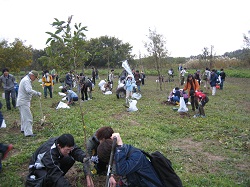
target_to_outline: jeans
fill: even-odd
[[[6,102],[7,110],[11,110],[10,98],[10,94],[12,99],[12,104],[15,109],[16,107],[16,92],[14,88],[11,90],[5,90],[5,98]]]
[[[44,96],[46,99],[47,95],[47,88],[49,90],[50,94],[50,98],[52,98],[52,86],[45,86],[44,89]]]
[[[70,185],[67,180],[64,180],[64,177],[60,177],[56,182],[56,183],[53,182],[51,178],[53,178],[53,177],[52,175],[51,177],[49,172],[48,176],[46,170],[45,168],[43,169],[38,169],[34,170],[34,175],[38,178],[45,176],[46,174],[47,176],[45,177],[43,186],[50,186],[57,187],[66,186],[70,186]],[[60,168],[63,172],[63,176],[67,173],[69,169],[73,166],[75,162],[71,157],[67,156],[66,157],[62,157],[64,158],[60,160]],[[31,172],[32,168],[30,171]],[[52,174],[53,175],[53,172]]]

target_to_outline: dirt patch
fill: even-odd
[[[222,156],[216,155],[212,154],[214,153],[204,151],[204,143],[202,142],[198,142],[194,141],[190,138],[186,138],[188,139],[182,139],[178,141],[175,141],[174,146],[181,150],[181,152],[183,156],[183,163],[185,163],[185,166],[188,171],[189,172],[198,173],[196,172],[205,173],[213,173],[219,170],[220,169],[217,163],[226,160],[226,158]]]
[[[117,120],[121,120],[125,118],[125,117],[129,115],[129,113],[125,112],[127,113],[124,112],[122,113],[120,113],[112,115],[113,118]]]
[[[131,120],[130,123],[130,125],[135,126],[140,126],[141,124],[133,120]]]

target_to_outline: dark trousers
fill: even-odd
[[[46,175],[47,175],[45,178],[43,184],[44,187],[49,187],[47,186],[55,187],[70,186],[70,184],[62,177],[58,179],[56,183],[52,183],[54,182],[50,179],[54,176],[48,176],[47,173],[46,169],[39,169],[34,171],[34,175],[38,178],[42,177]],[[60,169],[64,172],[64,176],[68,171],[72,166],[73,166],[75,162],[71,157],[67,156],[68,157],[64,157],[59,163],[60,163]]]
[[[81,94],[82,98],[80,99],[84,100],[84,96],[85,96],[85,100],[88,100],[87,87],[83,86],[83,88],[81,90]]]
[[[196,108],[197,110],[199,105],[198,102],[198,98],[194,96],[191,95],[190,97],[191,99],[191,103],[192,109],[194,112]]]
[[[12,99],[12,104],[15,109],[16,105],[16,92],[14,88],[11,90],[5,90],[5,98],[6,102],[7,110],[11,110],[10,98],[10,94]]]
[[[45,86],[44,89],[44,96],[46,99],[47,95],[47,88],[49,90],[50,94],[50,98],[52,98],[52,86]]]
[[[184,76],[181,76],[181,85],[185,84],[184,83]]]
[[[199,114],[205,116],[205,113],[204,108],[205,104],[209,101],[209,99],[207,96],[206,98],[202,100],[199,106]]]

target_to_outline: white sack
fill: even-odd
[[[178,112],[187,112],[188,110],[188,108],[187,108],[183,97],[180,97],[180,106],[178,110]]]
[[[62,101],[66,101],[66,98],[68,97],[64,97],[63,96]]]
[[[59,89],[62,89],[63,87],[64,86],[59,86]]]
[[[104,85],[103,84],[100,88],[102,92],[103,91],[104,93],[105,89]]]
[[[138,111],[137,110],[139,109],[136,107],[137,101],[135,100],[131,100],[129,101],[129,105],[128,112]]]
[[[107,91],[103,94],[108,95],[112,94],[112,91]]]
[[[102,85],[103,87],[106,82],[105,80],[101,80],[98,85],[101,89]]]
[[[138,100],[143,96],[139,93],[133,93],[132,96],[132,98],[134,98]]]
[[[65,97],[67,95],[65,93],[59,92],[58,93],[59,95]]]
[[[2,125],[1,123],[0,128],[6,128],[6,124],[4,119],[3,118]]]
[[[56,109],[63,108],[71,108],[65,103],[60,101],[57,107],[56,108]]]
[[[125,86],[125,84],[121,83],[119,83],[117,89]]]

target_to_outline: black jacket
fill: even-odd
[[[47,177],[49,177],[51,181],[51,182],[56,183],[57,180],[61,177],[65,175],[65,174],[60,168],[60,160],[64,157],[60,152],[57,146],[57,139],[58,137],[50,139],[39,147],[35,152],[32,157],[29,165],[29,169],[46,169],[47,173]],[[86,156],[85,152],[80,149],[79,147],[75,146],[73,150],[73,151],[70,152],[69,156],[70,156],[76,161],[78,161],[83,163],[83,160]],[[67,183],[66,179],[65,178],[65,183]]]

